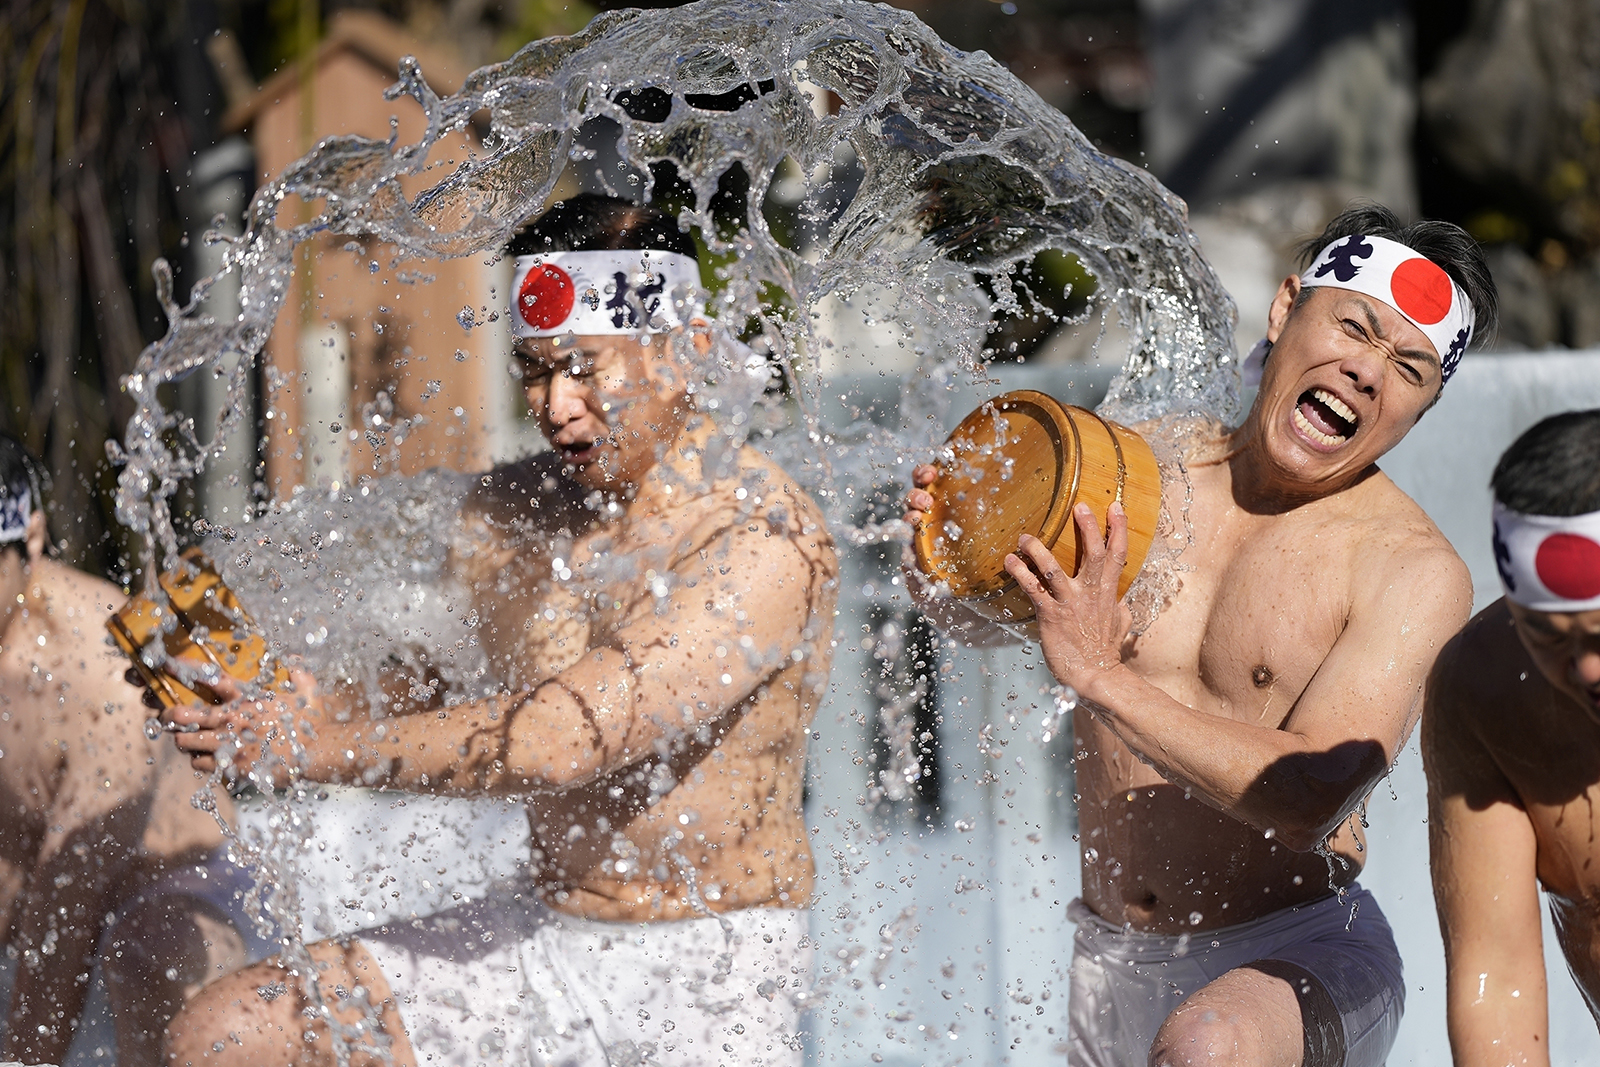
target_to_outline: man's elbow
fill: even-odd
[[[1275,842],[1296,853],[1305,853],[1314,851],[1325,844],[1336,831],[1342,819],[1335,819],[1331,823],[1326,821],[1308,821],[1268,827],[1267,831]]]
[[[1364,780],[1357,791],[1331,790],[1325,795],[1302,795],[1279,806],[1263,828],[1274,841],[1295,852],[1312,852],[1322,847],[1350,821],[1373,784]]]
[[[506,763],[491,770],[488,792],[498,795],[544,794],[559,793],[590,784],[601,776],[604,768],[592,760],[568,757],[563,759],[531,760]]]
[[[1354,813],[1388,769],[1382,746],[1374,741],[1350,741],[1339,744],[1329,751],[1283,757],[1257,785],[1264,794],[1266,818],[1257,822],[1281,845],[1297,852],[1310,852],[1322,846]]]

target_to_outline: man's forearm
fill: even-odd
[[[1451,967],[1447,984],[1447,1025],[1455,1067],[1549,1067],[1547,992],[1543,982],[1527,983],[1531,988],[1513,988],[1495,967]],[[1466,975],[1458,970],[1475,972]]]
[[[1270,830],[1288,848],[1304,851],[1318,846],[1381,777],[1388,762],[1380,744],[1374,741],[1355,741],[1321,752],[1297,734],[1196,711],[1178,701],[1124,665],[1099,673],[1079,692],[1087,708],[1127,746],[1171,782],[1183,786],[1221,810],[1264,831]]]
[[[602,761],[598,732],[578,727],[576,737],[562,737],[574,729],[559,723],[570,717],[559,714],[564,691],[553,695],[549,684],[528,693],[367,722],[318,724],[315,736],[306,738],[304,776],[315,781],[461,796],[503,795],[558,790],[596,772]],[[546,719],[535,744],[528,744],[529,720]]]

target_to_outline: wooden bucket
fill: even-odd
[[[163,604],[137,593],[106,621],[107,628],[149,688],[167,709],[182,704],[204,706],[217,702],[211,690],[196,679],[207,666],[213,666],[243,682],[261,682],[264,665],[270,670],[270,685],[277,688],[289,682],[285,666],[270,658],[266,641],[231,589],[225,585],[211,561],[196,547],[183,552],[184,565],[160,575],[159,584],[167,600]],[[148,666],[140,653],[157,639],[163,642],[166,654],[180,663],[180,672]]]
[[[913,549],[919,568],[933,579],[945,582],[953,595],[984,616],[1006,623],[1025,623],[1036,615],[1032,602],[1004,568],[1004,556],[1017,550],[1020,534],[1030,533],[1048,546],[1067,574],[1076,576],[1083,553],[1072,509],[1079,501],[1089,504],[1104,532],[1110,503],[1120,499],[1128,515],[1128,559],[1118,581],[1118,596],[1125,594],[1143,565],[1156,531],[1161,496],[1160,472],[1150,447],[1139,435],[1084,408],[1064,405],[1042,392],[1023,389],[999,396],[971,412],[949,437],[939,479],[928,489],[935,501],[914,534]]]

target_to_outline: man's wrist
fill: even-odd
[[[1080,698],[1100,710],[1115,712],[1118,702],[1118,693],[1124,692],[1128,681],[1134,677],[1130,669],[1123,662],[1113,666],[1097,670],[1079,679],[1083,683],[1075,686]]]
[[[313,725],[302,736],[302,746],[305,754],[303,776],[309,780],[331,784],[344,784],[359,778],[359,767],[355,758],[360,744],[354,724],[324,720]]]

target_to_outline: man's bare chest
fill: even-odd
[[[477,607],[486,624],[483,638],[492,658],[501,662],[520,683],[536,682],[568,667],[588,648],[602,642],[694,576],[683,573],[680,541],[669,524],[617,522],[595,524],[574,534],[564,531],[554,536],[525,536],[517,551],[506,555],[491,584],[476,592]]]
[[[1546,889],[1574,901],[1585,901],[1600,908],[1600,818],[1596,815],[1600,800],[1600,785],[1594,785],[1564,802],[1529,803],[1528,810],[1537,838],[1537,874]],[[1600,778],[1600,765],[1594,771]]]
[[[1196,541],[1180,558],[1176,593],[1147,632],[1135,640],[1128,661],[1134,670],[1191,707],[1273,725],[1288,713],[1344,630],[1348,614],[1347,578],[1323,544],[1297,544],[1285,536],[1267,536],[1255,541],[1216,539],[1207,544],[1198,531]]]
[[[1581,711],[1558,723],[1508,705],[1506,712],[1521,721],[1504,723],[1510,736],[1503,738],[1494,757],[1523,803],[1537,838],[1537,874],[1547,889],[1576,902],[1586,902],[1600,909],[1600,727],[1582,718]]]

